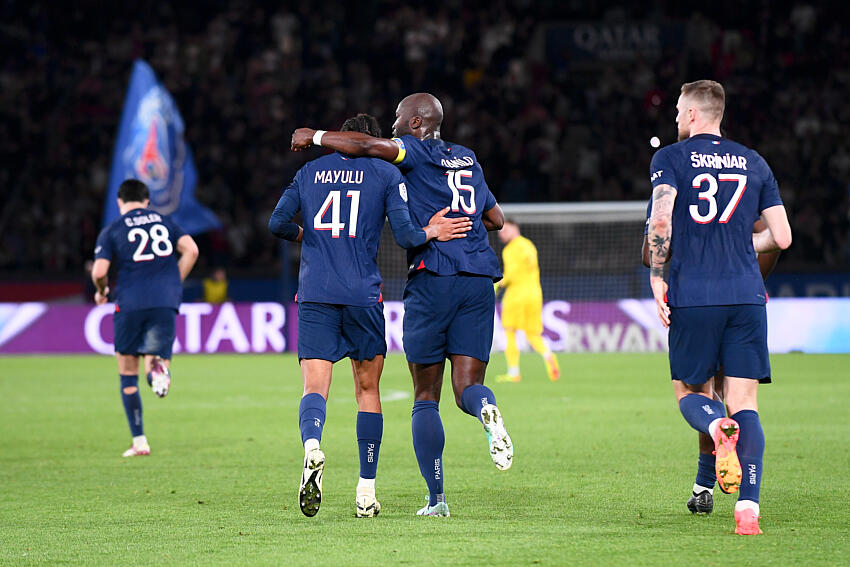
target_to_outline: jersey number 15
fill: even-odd
[[[467,214],[474,215],[476,211],[475,194],[475,187],[463,183],[463,178],[471,178],[473,175],[472,171],[466,170],[448,170],[445,174],[447,177],[447,181],[452,194],[451,212],[458,212],[462,209]],[[469,204],[467,204],[459,191],[464,191],[469,192]]]

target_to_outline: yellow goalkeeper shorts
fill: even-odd
[[[504,329],[522,330],[527,334],[537,335],[542,333],[543,329],[542,318],[542,297],[538,296],[512,297],[506,296],[502,303],[502,308],[501,319]]]

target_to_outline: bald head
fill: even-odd
[[[404,98],[399,104],[396,111],[396,120],[393,126],[393,135],[397,137],[409,134],[421,139],[432,138],[440,138],[440,128],[443,118],[443,110],[442,105],[436,97],[428,93],[415,93]]]

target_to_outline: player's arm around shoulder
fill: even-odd
[[[398,163],[401,152],[402,148],[396,140],[380,138],[358,132],[348,131],[344,132],[316,130],[308,128],[298,128],[293,133],[291,143],[291,151],[300,151],[314,145],[328,148],[355,157],[375,157],[393,163]]]
[[[181,282],[185,281],[186,277],[189,275],[199,256],[199,250],[197,245],[193,238],[188,234],[184,234],[178,238],[176,245],[177,252],[181,255],[178,261],[178,266]]]

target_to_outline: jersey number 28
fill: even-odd
[[[153,260],[155,256],[164,257],[171,255],[173,251],[173,246],[169,238],[169,231],[163,224],[154,224],[147,230],[137,227],[130,230],[127,235],[129,243],[135,242],[138,238],[140,241],[133,256],[134,262],[143,262]],[[144,252],[150,240],[151,244],[151,252]]]
[[[690,215],[696,223],[705,224],[710,223],[717,216],[718,208],[715,196],[718,190],[718,182],[737,182],[737,187],[732,197],[720,216],[718,223],[727,223],[731,217],[740,201],[746,189],[747,177],[741,174],[720,174],[715,178],[712,174],[703,173],[696,176],[692,182],[692,187],[700,190],[705,182],[709,187],[704,191],[699,192],[698,198],[709,203],[707,214],[701,214],[699,204],[690,204],[689,209]]]

